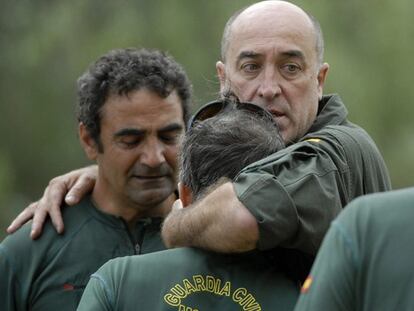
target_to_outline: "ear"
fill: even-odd
[[[329,68],[329,64],[328,63],[324,63],[320,68],[317,76],[318,84],[318,93],[319,101],[322,97],[323,93],[323,89],[324,85],[328,72]]]
[[[217,61],[216,66],[216,70],[217,74],[220,84],[220,91],[223,92],[225,88],[226,81],[225,64],[220,61]]]
[[[180,182],[179,182],[178,186],[180,201],[181,199],[184,208],[191,204],[192,202],[192,193],[189,187]]]
[[[80,121],[78,131],[79,129],[79,136],[80,142],[87,156],[90,160],[96,160],[98,153],[98,148],[95,141],[94,140],[90,135],[85,125],[81,122]]]

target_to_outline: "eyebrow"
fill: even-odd
[[[237,59],[237,63],[246,58],[250,58],[254,59],[260,57],[262,54],[252,51],[243,51],[238,55]],[[302,51],[298,50],[289,50],[282,52],[281,55],[286,58],[296,57],[302,59],[306,58],[305,57]]]
[[[305,59],[305,57],[302,51],[298,50],[290,50],[280,53],[287,58],[294,57],[302,59]]]
[[[131,136],[139,136],[145,134],[145,131],[143,130],[138,129],[134,128],[125,128],[118,131],[114,134],[114,137]]]
[[[144,130],[139,129],[135,128],[125,128],[118,131],[114,134],[115,137],[130,136],[140,136],[144,135],[146,131]],[[173,123],[164,127],[157,130],[157,131],[162,133],[167,132],[179,131],[183,129],[184,128],[182,124],[177,123]]]
[[[257,58],[261,55],[259,53],[252,51],[242,51],[238,56],[236,61],[239,62],[243,59],[248,58]]]
[[[177,123],[173,123],[169,125],[168,125],[165,127],[158,130],[158,132],[168,132],[179,131],[184,129],[184,126],[181,124]]]

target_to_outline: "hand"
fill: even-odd
[[[33,218],[32,229],[30,234],[32,239],[38,238],[41,234],[46,217],[49,215],[56,230],[59,234],[63,233],[64,227],[61,213],[61,209],[63,198],[68,205],[73,205],[79,202],[85,195],[93,189],[97,176],[98,169],[96,165],[75,170],[52,179],[47,186],[41,199],[32,203],[23,210],[13,221],[7,229],[7,233],[13,233],[28,221]]]

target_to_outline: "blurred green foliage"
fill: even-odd
[[[215,74],[215,63],[219,58],[221,34],[226,20],[236,10],[255,1],[191,0],[158,0],[110,1],[106,0],[38,1],[21,0],[17,1],[3,1],[0,13],[0,92],[0,130],[4,135],[0,142],[0,240],[4,235],[5,227],[23,207],[40,196],[48,181],[54,176],[87,164],[77,140],[74,114],[75,92],[75,81],[93,60],[108,50],[119,47],[146,47],[167,50],[185,67],[193,83],[195,92],[194,108],[217,96],[218,84]],[[389,167],[394,187],[398,188],[412,185],[414,149],[412,116],[414,91],[411,85],[414,49],[414,28],[411,18],[414,8],[414,2],[406,0],[386,1],[382,0],[312,1],[294,1],[319,19],[325,35],[325,59],[331,66],[325,93],[338,92],[347,104],[352,121],[364,127],[376,141]]]

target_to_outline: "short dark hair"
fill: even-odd
[[[78,121],[83,123],[91,136],[97,144],[99,151],[102,151],[102,145],[100,139],[100,125],[102,108],[109,96],[114,94],[119,95],[128,95],[128,93],[144,88],[154,92],[162,98],[166,98],[171,92],[176,91],[182,106],[184,123],[187,123],[190,113],[190,104],[192,92],[192,88],[189,80],[183,68],[167,53],[156,50],[129,48],[112,50],[102,56],[94,63],[89,68],[78,80],[78,104],[77,115]]]
[[[195,201],[208,192],[211,186],[224,177],[228,179],[233,180],[241,169],[248,165],[276,152],[285,146],[275,123],[270,119],[239,108],[235,105],[229,105],[224,111],[211,118],[195,123],[193,127],[189,128],[183,139],[180,156],[180,182],[189,187]]]

